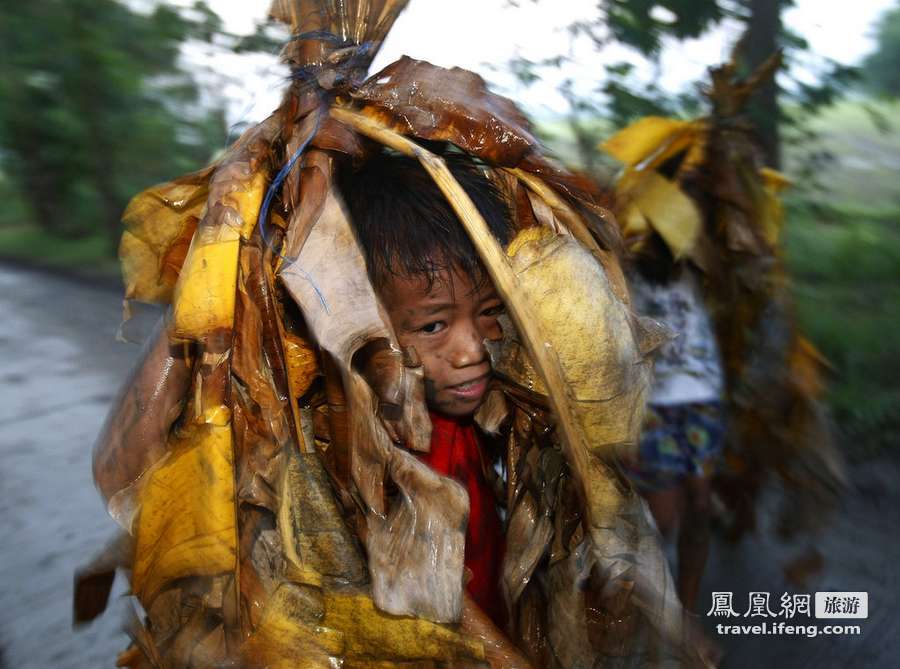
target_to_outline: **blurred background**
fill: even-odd
[[[769,163],[794,181],[786,196],[785,251],[800,327],[834,366],[828,398],[842,451],[850,463],[852,487],[840,516],[819,546],[827,567],[806,590],[869,590],[871,616],[860,639],[720,639],[726,647],[725,666],[896,666],[900,658],[900,617],[897,603],[900,541],[896,520],[900,421],[900,84],[900,2],[887,0],[830,3],[814,0],[459,0],[412,0],[377,57],[374,70],[405,54],[447,67],[459,66],[479,72],[495,90],[516,100],[531,118],[538,135],[560,160],[609,184],[618,168],[596,145],[630,122],[651,114],[695,119],[708,111],[700,91],[709,67],[726,61],[737,43],[747,65],[759,64],[777,48],[784,48],[786,67],[754,103],[751,114]],[[151,0],[35,0],[0,5],[0,306],[0,531],[0,667],[112,667],[115,653],[126,645],[118,612],[75,634],[69,627],[72,570],[99,549],[112,528],[90,480],[90,447],[110,401],[139,348],[121,339],[140,340],[154,314],[144,314],[119,334],[121,295],[116,254],[121,213],[131,196],[146,187],[204,166],[242,131],[275,109],[287,74],[277,61],[286,32],[266,21],[267,0],[157,3]],[[752,540],[714,549],[705,590],[786,590],[780,566],[793,549]]]

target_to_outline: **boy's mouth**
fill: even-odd
[[[458,399],[469,401],[480,399],[484,394],[487,388],[489,378],[489,374],[485,374],[476,378],[466,382],[448,387],[445,389]]]

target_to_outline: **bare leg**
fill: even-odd
[[[691,638],[691,643],[704,658],[707,666],[718,666],[722,654],[717,645],[708,638],[692,614],[705,565],[710,540],[710,487],[707,479],[698,477],[687,480],[680,485],[656,492],[643,494],[662,535],[671,538],[678,531],[678,593],[686,612],[686,629]]]
[[[708,554],[710,541],[710,503],[711,493],[709,481],[706,477],[690,477],[683,485],[686,501],[684,506],[678,540],[678,590],[682,603],[687,610],[693,611],[698,593]]]
[[[682,486],[676,486],[659,491],[649,492],[644,495],[659,530],[664,537],[669,538],[676,532],[685,507],[685,494]]]

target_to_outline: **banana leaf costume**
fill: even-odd
[[[706,300],[713,320],[725,375],[728,418],[725,467],[714,483],[733,514],[731,533],[734,539],[757,527],[756,502],[774,473],[782,484],[783,506],[778,519],[778,531],[785,536],[821,529],[846,482],[822,400],[828,363],[798,331],[780,241],[784,213],[779,195],[790,183],[784,176],[764,165],[752,126],[743,116],[748,101],[759,86],[772,77],[782,61],[777,53],[747,77],[739,78],[735,60],[710,70],[711,84],[705,92],[713,111],[708,117],[691,121],[652,117],[642,118],[603,143],[600,147],[625,165],[616,183],[616,214],[628,247],[636,251],[651,233],[661,236],[675,259],[691,263],[703,274]]]
[[[390,0],[277,0],[271,12],[295,32],[284,54],[295,76],[278,111],[243,135],[213,166],[140,193],[126,210],[120,250],[128,299],[171,305],[168,318],[150,341],[95,447],[95,479],[125,537],[96,564],[80,573],[75,617],[86,620],[101,611],[115,557],[130,570],[131,588],[145,615],[132,623],[133,646],[120,657],[120,665],[135,667],[364,667],[525,666],[558,667],[595,667],[603,658],[628,659],[637,619],[687,657],[680,603],[644,508],[618,471],[614,456],[636,441],[657,333],[633,315],[618,262],[607,239],[615,223],[575,179],[542,155],[525,119],[510,101],[490,93],[479,76],[457,68],[447,70],[404,57],[366,80],[367,67],[404,3]],[[337,163],[363,160],[382,145],[416,158],[450,201],[511,314],[504,341],[490,350],[497,378],[477,418],[486,432],[497,435],[507,480],[497,486],[508,517],[502,587],[511,613],[508,635],[519,648],[511,653],[464,599],[463,555],[468,499],[459,484],[430,470],[413,453],[429,449],[430,425],[424,401],[422,368],[412,350],[402,351],[367,276],[365,263],[333,180]],[[506,250],[500,247],[440,157],[425,147],[447,142],[476,158],[504,195],[520,233]]]

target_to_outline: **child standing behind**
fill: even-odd
[[[654,234],[636,259],[630,282],[635,311],[667,324],[677,336],[662,347],[656,359],[654,380],[640,445],[638,462],[630,471],[631,477],[647,500],[660,532],[668,538],[677,534],[678,576],[678,594],[686,609],[693,610],[709,549],[711,479],[722,451],[724,434],[722,403],[723,379],[720,356],[696,271],[686,263],[676,263],[662,239]]]

